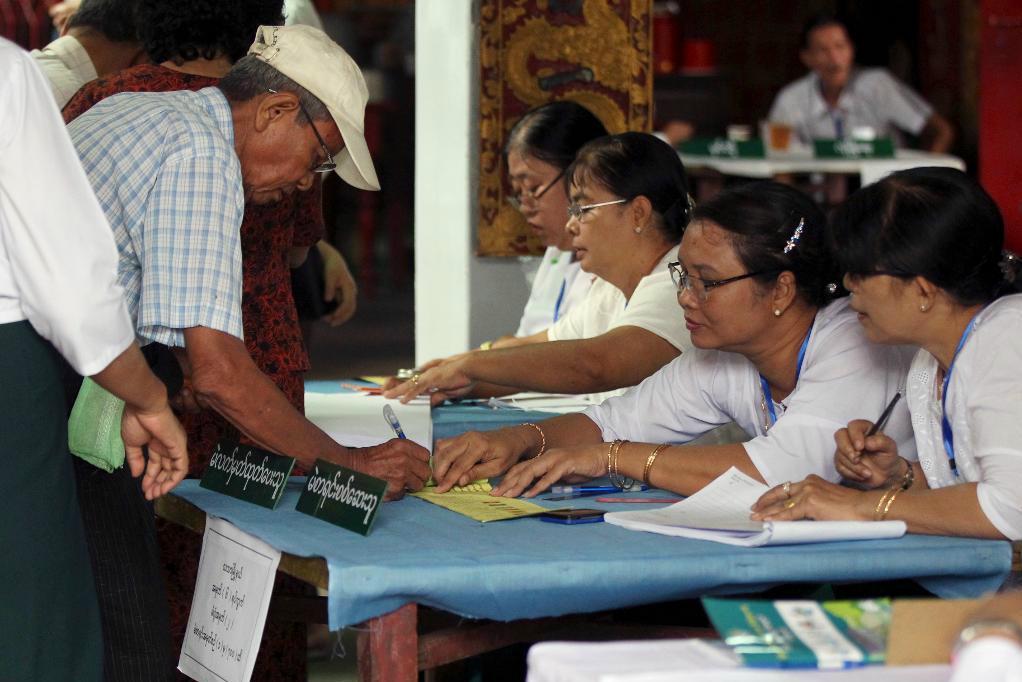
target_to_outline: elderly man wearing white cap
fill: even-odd
[[[261,27],[248,56],[238,61],[217,86],[197,91],[121,94],[105,99],[74,120],[67,128],[112,229],[119,251],[118,274],[140,341],[172,348],[186,370],[184,397],[218,412],[261,447],[296,457],[305,466],[321,457],[388,480],[388,498],[422,486],[429,475],[427,450],[399,438],[371,448],[344,448],[305,419],[253,362],[242,341],[240,228],[245,203],[273,203],[289,193],[310,189],[317,173],[335,171],[350,185],[373,191],[380,188],[364,137],[363,120],[368,91],[361,73],[348,54],[315,28]],[[164,644],[169,636],[151,512],[129,475],[117,469],[112,475],[98,470],[79,476],[80,495],[104,498],[102,519],[124,518],[123,531],[98,518],[89,538],[107,644],[106,679],[167,679],[174,669]],[[152,663],[146,674],[138,672],[142,658]]]

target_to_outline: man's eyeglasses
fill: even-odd
[[[630,199],[620,199],[616,200],[585,205],[580,205],[576,203],[572,203],[568,206],[567,211],[568,219],[573,218],[581,222],[584,216],[595,208],[612,205],[627,203]]]
[[[760,275],[770,274],[780,272],[776,270],[762,270],[719,280],[712,280],[704,279],[691,275],[681,266],[680,262],[672,262],[668,264],[670,274],[679,294],[689,290],[698,300],[705,302],[708,298],[711,291],[716,288],[734,282]]]
[[[325,156],[325,161],[319,164],[312,169],[313,173],[321,174],[332,172],[337,168],[328,147],[317,129],[311,116],[298,97],[298,103],[299,107],[311,127],[318,142]],[[277,91],[268,88],[268,91],[273,94],[277,94]]]
[[[510,205],[517,210],[521,211],[525,200],[528,199],[535,203],[563,178],[567,170],[567,167],[559,172],[555,178],[541,188],[531,190],[521,189],[516,194],[508,196],[507,200]]]

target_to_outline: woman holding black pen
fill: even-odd
[[[1016,295],[1016,259],[1002,255],[1003,221],[995,204],[981,187],[959,171],[941,168],[920,168],[899,172],[854,194],[835,216],[832,231],[854,307],[869,340],[879,343],[920,345],[905,386],[919,460],[913,463],[885,433],[867,436],[871,423],[857,420],[837,432],[836,469],[847,479],[871,489],[864,492],[834,485],[815,477],[767,492],[754,508],[754,519],[896,519],[906,521],[910,532],[1019,540],[1022,536],[1022,355],[1018,342],[1022,329],[1022,296]]]
[[[633,479],[686,495],[695,492],[733,466],[771,486],[815,473],[838,481],[832,455],[834,431],[865,410],[878,415],[900,387],[911,355],[900,349],[870,345],[837,284],[839,273],[825,245],[825,217],[807,196],[782,184],[764,182],[738,186],[695,208],[671,269],[681,310],[694,347],[625,394],[581,413],[487,433],[470,433],[437,443],[434,474],[441,489],[460,482],[507,473],[494,494],[534,496],[559,480],[571,482],[609,475],[616,483]],[[718,425],[735,421],[753,437],[748,442],[722,445],[686,445]],[[913,447],[907,409],[896,406],[889,430],[909,452]]]

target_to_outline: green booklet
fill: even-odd
[[[752,667],[842,668],[884,663],[891,615],[890,599],[873,599],[849,601],[757,601],[704,598],[702,603],[717,632],[742,658],[745,664]]]

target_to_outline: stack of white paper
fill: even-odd
[[[563,414],[583,411],[594,404],[588,395],[562,394],[554,394],[531,392],[520,392],[497,399],[499,403],[506,404],[526,410],[544,411]]]
[[[706,540],[747,547],[758,546],[901,537],[906,531],[906,525],[900,521],[865,522],[855,521],[794,521],[758,522],[749,519],[751,505],[770,488],[732,467],[724,474],[695,494],[673,505],[655,510],[607,513],[604,518],[606,522],[629,529]]]
[[[383,406],[389,404],[394,411],[407,438],[432,452],[433,436],[431,415],[428,397],[415,400],[407,404],[377,396],[355,393],[327,394],[305,392],[305,410],[307,418],[340,444],[353,447],[364,447],[378,444],[394,438],[395,434],[383,414]]]

